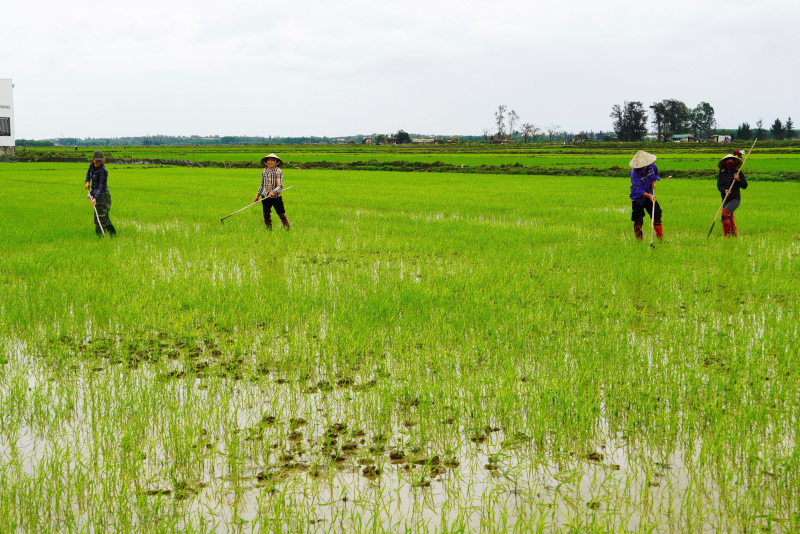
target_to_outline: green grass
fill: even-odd
[[[597,143],[564,146],[556,143],[497,145],[480,143],[441,145],[406,145],[394,146],[340,145],[211,146],[193,147],[171,146],[151,146],[101,147],[108,157],[136,161],[142,159],[189,161],[220,164],[257,164],[262,156],[276,151],[290,167],[302,167],[306,164],[339,164],[368,163],[371,170],[378,170],[381,166],[400,162],[449,165],[448,172],[474,172],[484,166],[493,168],[489,171],[506,174],[513,171],[499,167],[515,165],[530,168],[513,170],[538,174],[557,174],[566,170],[582,175],[624,175],[632,154],[640,148],[658,154],[658,165],[664,175],[676,174],[683,178],[714,178],[718,159],[737,148],[750,149],[751,143],[738,142],[731,144],[703,143]],[[746,172],[756,178],[775,181],[798,180],[797,163],[800,142],[763,141],[748,160]],[[78,150],[56,147],[18,150],[19,158],[26,159],[51,156],[90,159],[94,148],[82,147]]]
[[[218,219],[250,202],[259,184],[259,171],[109,165],[116,239],[97,240],[83,186],[85,164],[0,164],[0,236],[0,523],[22,531],[359,532],[485,531],[735,531],[800,529],[797,430],[800,345],[798,334],[799,184],[755,182],[743,194],[739,239],[705,238],[720,197],[711,181],[667,180],[657,189],[664,211],[665,240],[653,250],[633,239],[627,178],[558,177],[286,170],[285,202],[293,231],[265,232],[258,206],[220,224]]]

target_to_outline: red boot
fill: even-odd
[[[279,214],[279,217],[282,223],[282,224],[286,230],[290,230],[291,228],[290,224],[287,217],[285,213],[281,214]]]
[[[657,238],[662,239],[663,237],[663,229],[661,220],[655,222],[654,227]]]
[[[272,225],[271,214],[269,213],[264,213],[264,221],[265,225],[268,230],[272,230]]]
[[[643,238],[643,219],[641,218],[634,221],[634,229],[635,235],[637,240],[641,241]]]
[[[733,212],[731,212],[730,217],[731,232],[734,237],[738,237],[738,233],[737,228],[735,222],[735,217]]]
[[[726,209],[722,209],[722,224],[725,238],[726,237],[730,236],[734,228],[732,222],[733,215],[732,212]]]

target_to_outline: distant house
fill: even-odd
[[[696,142],[697,138],[689,134],[680,134],[678,135],[673,135],[667,139],[671,142]]]
[[[362,142],[364,144],[372,144],[372,139],[369,137],[365,137]]]
[[[427,144],[435,144],[437,140],[433,137],[414,137],[412,138],[411,139],[412,143]]]
[[[14,155],[16,143],[15,138],[15,127],[13,103],[13,84],[11,79],[0,79],[0,154],[5,154]]]
[[[659,139],[657,135],[655,134],[648,134],[643,137],[643,139],[646,141],[658,141]]]
[[[709,136],[709,141],[714,142],[726,143],[732,141],[732,137],[729,135],[723,135],[719,134],[721,135],[713,135]]]
[[[507,138],[502,137],[492,136],[490,142],[490,143],[501,144],[506,144],[512,142]]]
[[[573,144],[576,144],[590,141],[590,137],[584,134],[577,134],[573,139]]]

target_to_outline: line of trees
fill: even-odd
[[[494,114],[495,118],[496,133],[492,134],[490,128],[483,128],[483,135],[484,141],[511,141],[515,139],[515,136],[520,137],[526,144],[530,140],[536,142],[539,137],[547,134],[551,143],[561,130],[561,125],[554,124],[541,128],[537,125],[529,122],[521,123],[520,117],[515,110],[508,111],[508,106],[504,105],[500,105]],[[520,125],[517,130],[514,125]]]
[[[776,140],[790,140],[797,137],[797,132],[794,127],[791,117],[788,117],[784,124],[780,119],[775,119],[775,121],[769,130],[769,137]],[[755,138],[761,140],[768,138],[767,131],[763,126],[763,120],[759,119],[756,123],[756,128],[753,130],[748,122],[744,122],[737,128],[736,139],[747,140]]]
[[[708,137],[717,127],[714,108],[708,102],[701,102],[692,109],[682,101],[674,99],[666,99],[660,102],[653,103],[648,110],[641,101],[624,102],[622,106],[617,104],[613,106],[610,116],[613,121],[613,127],[618,139],[622,141],[640,141],[648,134],[648,124],[651,120],[658,139],[662,140],[674,135],[689,134],[699,137]]]

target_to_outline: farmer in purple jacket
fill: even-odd
[[[640,150],[636,154],[630,163],[631,170],[631,188],[630,197],[632,201],[632,214],[631,219],[634,224],[635,237],[639,240],[643,240],[643,224],[645,210],[654,220],[654,228],[658,238],[663,238],[662,219],[662,211],[660,205],[655,201],[654,190],[656,186],[656,181],[660,181],[657,168],[655,164],[656,156]]]

